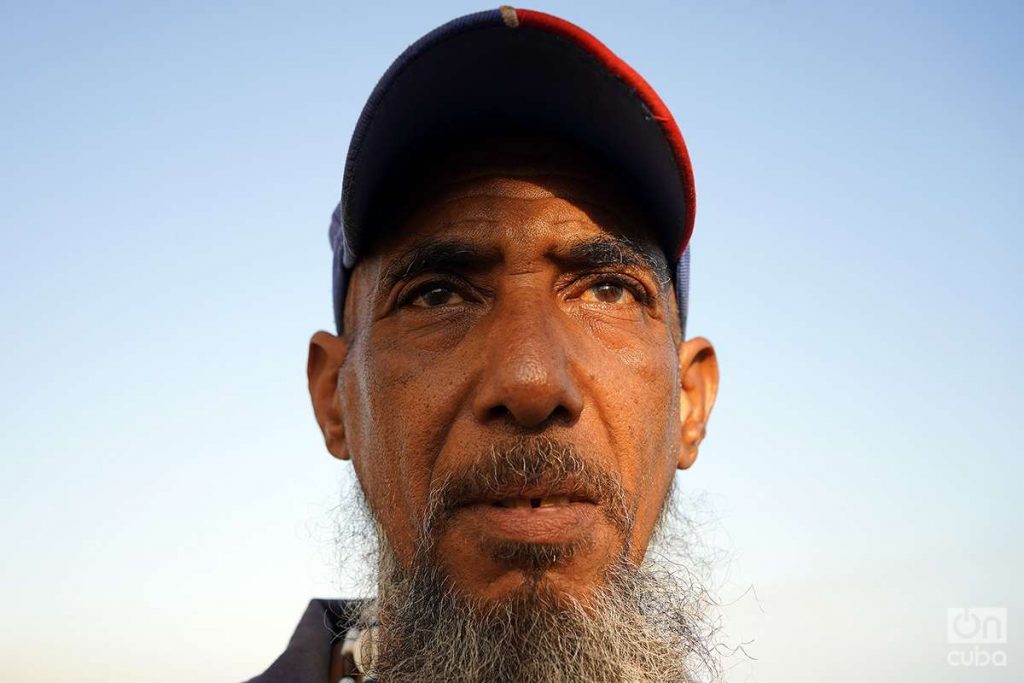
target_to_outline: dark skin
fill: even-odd
[[[310,343],[308,378],[313,407],[330,453],[341,460],[352,460],[366,496],[402,564],[411,562],[430,495],[443,479],[499,440],[541,434],[575,446],[586,460],[620,481],[636,522],[626,531],[604,519],[594,501],[562,501],[557,490],[528,492],[552,504],[544,509],[524,509],[513,501],[483,501],[461,508],[436,538],[442,568],[462,592],[486,603],[522,590],[529,578],[523,568],[494,554],[495,542],[574,544],[584,549],[545,570],[542,579],[553,592],[584,597],[603,581],[603,571],[620,555],[637,564],[647,548],[676,469],[688,469],[696,458],[717,391],[718,369],[714,348],[702,337],[681,341],[673,289],[653,255],[659,252],[639,220],[581,168],[491,168],[434,191],[396,234],[356,265],[346,300],[344,337],[317,331]]]

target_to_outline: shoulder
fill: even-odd
[[[339,639],[344,639],[348,630],[355,622],[365,601],[361,600],[327,599],[312,599],[301,617],[284,651],[265,672],[251,679],[246,683],[323,683],[328,680],[332,645]]]

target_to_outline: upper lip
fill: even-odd
[[[500,490],[502,491],[489,491],[482,495],[473,497],[460,502],[459,507],[477,504],[489,504],[505,500],[522,499],[565,497],[575,503],[597,503],[591,495],[572,486],[557,486],[553,487],[539,486],[532,486],[527,488]]]

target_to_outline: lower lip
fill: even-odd
[[[453,521],[466,523],[476,528],[475,533],[499,540],[550,544],[565,543],[589,534],[599,519],[598,507],[591,503],[574,502],[569,504],[535,508],[530,507],[509,508],[486,504],[474,504],[459,509]]]

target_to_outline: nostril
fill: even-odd
[[[562,404],[558,404],[547,418],[547,422],[551,423],[568,425],[572,423],[575,418],[569,408]]]
[[[521,411],[517,413],[512,412],[505,404],[500,403],[488,409],[485,418],[487,422],[502,423],[532,430],[544,430],[554,425],[569,426],[575,421],[571,411],[559,403],[544,419],[529,419],[527,411]]]
[[[492,406],[487,412],[487,418],[490,420],[505,421],[514,419],[510,410],[503,404]]]

